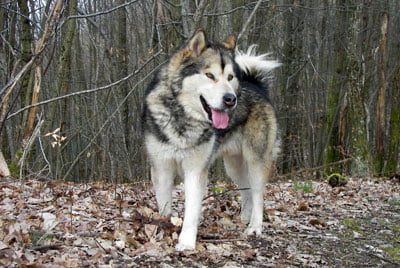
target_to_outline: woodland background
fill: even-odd
[[[311,177],[337,172],[360,176],[390,176],[398,173],[400,130],[400,1],[378,0],[260,0],[256,1],[160,0],[133,1],[123,0],[40,0],[0,0],[0,148],[14,176],[27,176],[33,178],[60,178],[77,181],[104,179],[114,182],[148,179],[149,171],[143,146],[140,125],[143,92],[152,75],[176,48],[199,27],[205,28],[210,39],[221,41],[230,33],[239,34],[238,47],[245,50],[250,44],[259,44],[259,52],[269,52],[284,64],[275,73],[274,86],[271,93],[279,120],[282,150],[277,166],[279,177],[304,171]],[[223,176],[220,162],[213,169],[213,176]]]

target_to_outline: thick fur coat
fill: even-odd
[[[268,82],[271,70],[280,65],[275,61],[267,60],[265,55],[256,55],[254,47],[250,47],[246,53],[235,51],[235,37],[229,36],[222,44],[213,44],[208,41],[204,32],[199,29],[184,47],[177,51],[161,69],[150,84],[146,92],[143,118],[145,142],[151,166],[151,176],[160,213],[167,216],[171,211],[173,182],[176,175],[183,177],[185,186],[185,208],[183,225],[176,250],[191,250],[195,248],[197,232],[201,211],[201,203],[206,190],[208,170],[213,161],[218,157],[223,157],[227,175],[241,188],[249,188],[241,191],[241,219],[249,224],[245,233],[260,235],[262,231],[263,207],[263,190],[277,151],[277,124],[274,110],[268,96]]]

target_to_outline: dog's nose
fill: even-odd
[[[226,106],[230,108],[234,106],[236,103],[236,99],[237,101],[236,95],[231,93],[227,93],[223,96],[223,100]]]

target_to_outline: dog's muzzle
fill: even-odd
[[[237,99],[235,94],[230,93],[226,93],[223,97],[223,101],[227,108],[231,108],[235,106],[236,104]]]
[[[237,98],[235,94],[230,93],[226,93],[223,97],[223,105],[226,106],[222,109],[219,109],[211,107],[204,98],[203,96],[200,96],[200,100],[203,107],[208,116],[208,119],[212,122],[212,126],[217,129],[225,129],[228,127],[229,123],[229,115],[227,111],[227,109],[232,109],[236,106],[237,100]]]

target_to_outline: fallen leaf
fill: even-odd
[[[326,223],[324,221],[314,218],[309,220],[309,224],[316,226],[319,226],[326,227]]]
[[[301,201],[298,206],[297,210],[300,211],[309,211],[310,209],[308,205],[305,201]]]
[[[45,231],[49,231],[53,229],[58,223],[56,219],[56,215],[55,215],[51,213],[46,212],[42,213],[43,223],[43,228]]]
[[[178,217],[176,217],[172,216],[170,220],[172,224],[178,227],[181,227],[183,222],[182,218]]]

